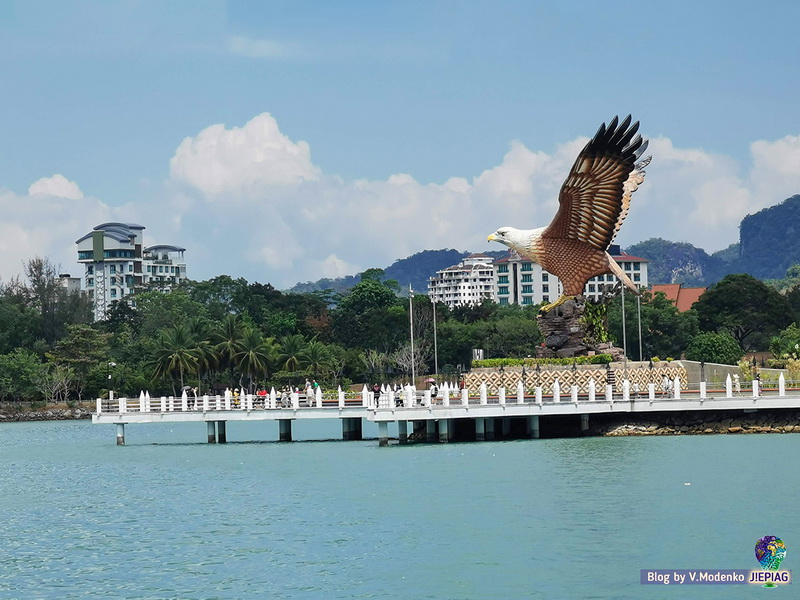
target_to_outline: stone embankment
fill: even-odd
[[[677,435],[728,434],[767,433],[800,433],[800,410],[783,410],[781,411],[760,411],[756,413],[728,412],[709,413],[695,412],[676,414],[653,415],[648,418],[632,419],[619,419],[593,423],[590,427],[590,435],[611,436]]]
[[[56,407],[52,407],[36,410],[28,408],[14,408],[0,407],[0,422],[46,421],[55,420],[64,420],[87,419],[91,418],[92,412],[85,407],[68,408]]]

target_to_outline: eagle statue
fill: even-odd
[[[557,301],[542,308],[543,313],[561,304],[568,299],[582,295],[586,283],[591,277],[611,272],[627,287],[637,294],[637,288],[607,251],[628,213],[632,194],[644,180],[645,168],[652,158],[639,159],[649,143],[637,134],[639,122],[632,124],[630,115],[620,123],[617,116],[606,126],[605,122],[580,153],[560,191],[558,212],[548,227],[529,230],[502,227],[488,237],[488,241],[497,241],[516,251],[520,255],[536,262],[545,270],[559,278],[563,286],[563,294]]]

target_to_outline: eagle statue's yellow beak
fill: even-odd
[[[488,242],[495,240],[495,234],[490,234],[487,239]]]

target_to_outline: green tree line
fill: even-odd
[[[35,258],[26,264],[24,281],[18,277],[0,286],[0,399],[66,401],[106,396],[110,388],[128,396],[148,389],[152,395],[177,395],[184,386],[196,387],[206,394],[232,387],[254,388],[302,384],[308,378],[330,387],[358,382],[406,381],[413,368],[418,375],[433,372],[437,361],[440,373],[448,377],[470,368],[473,348],[483,348],[485,359],[533,357],[542,341],[536,318],[538,306],[499,305],[488,300],[477,306],[450,308],[419,294],[412,301],[400,296],[397,281],[383,281],[383,271],[374,268],[361,274],[360,281],[347,292],[284,293],[269,285],[223,275],[204,281],[188,281],[169,291],[142,291],[125,300],[112,303],[104,321],[94,323],[88,297],[62,287],[57,269],[46,259]],[[786,330],[795,321],[791,294],[782,294],[747,275],[730,275],[708,290],[692,310],[681,313],[661,294],[626,295],[626,347],[630,359],[642,359],[686,356],[697,360],[735,362],[744,351],[779,346],[795,350],[797,328]],[[609,334],[619,347],[623,345],[621,299],[612,300],[608,310]],[[414,353],[410,341],[410,309],[414,314]]]

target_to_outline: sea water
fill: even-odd
[[[745,598],[757,591],[751,586],[641,586],[641,569],[758,569],[753,546],[764,534],[782,537],[788,549],[782,568],[792,569],[800,556],[800,535],[795,502],[800,495],[800,434],[556,439],[379,447],[376,440],[343,443],[335,423],[295,423],[295,439],[328,438],[324,441],[276,442],[276,423],[229,423],[227,445],[207,445],[205,424],[127,425],[127,446],[115,446],[115,427],[81,422],[0,423],[0,599],[77,598],[175,599],[322,598],[488,599],[493,598]]]

